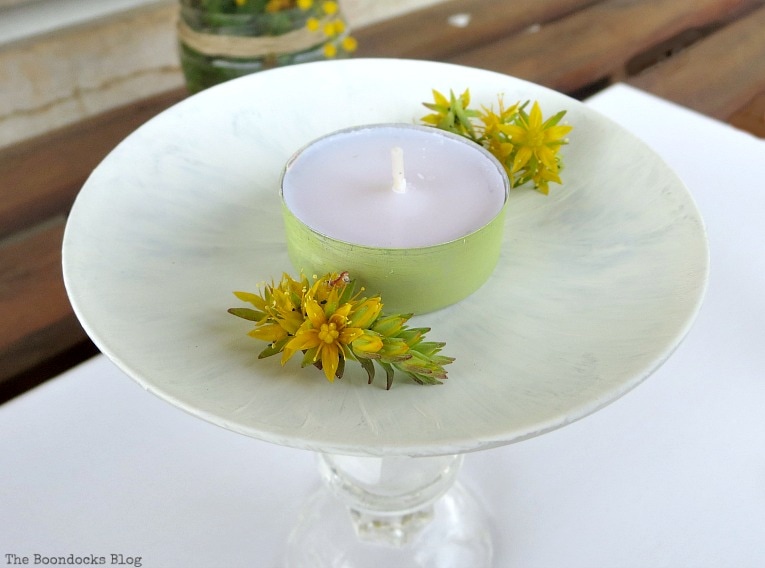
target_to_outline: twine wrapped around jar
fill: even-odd
[[[177,29],[179,40],[187,46],[204,55],[213,56],[241,58],[256,58],[304,51],[323,44],[328,40],[322,31],[324,25],[330,18],[320,21],[317,31],[312,31],[305,27],[300,28],[280,35],[251,37],[245,36],[223,35],[200,32],[193,29],[180,18],[178,22]]]

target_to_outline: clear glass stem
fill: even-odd
[[[324,486],[310,498],[301,511],[300,517],[288,540],[285,565],[289,568],[368,568],[386,566],[401,568],[488,568],[492,566],[492,531],[482,507],[460,483],[455,482],[463,460],[462,456],[449,456],[416,458],[400,457],[355,457],[319,454],[319,470]]]
[[[321,454],[319,460],[319,469],[321,477],[329,491],[348,507],[358,537],[363,540],[395,546],[400,546],[411,542],[433,517],[433,504],[452,487],[462,464],[462,456],[455,455],[423,458],[391,457],[355,457]]]

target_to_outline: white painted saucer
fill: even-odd
[[[70,216],[64,240],[64,272],[67,289],[78,317],[98,347],[129,375],[148,390],[200,418],[253,437],[297,448],[363,455],[430,455],[478,450],[533,437],[588,415],[635,387],[665,361],[686,334],[702,301],[708,270],[708,252],[703,222],[685,186],[652,150],[623,129],[578,102],[547,89],[492,72],[437,63],[395,60],[344,60],[281,68],[235,80],[190,97],[136,130],[103,161],[83,187]],[[402,378],[387,392],[382,377],[371,387],[357,364],[349,365],[344,379],[331,384],[316,369],[300,369],[298,359],[281,368],[277,357],[257,361],[262,344],[246,336],[249,324],[225,312],[238,304],[233,290],[256,290],[258,283],[293,271],[287,257],[278,190],[279,173],[289,156],[307,142],[335,130],[365,123],[415,121],[428,112],[420,103],[431,100],[431,89],[460,92],[469,86],[475,106],[492,104],[502,92],[507,103],[536,98],[547,115],[564,108],[574,129],[564,150],[564,187],[553,185],[548,198],[527,188],[512,191],[503,250],[497,271],[477,293],[453,307],[412,320],[412,324],[431,326],[430,339],[447,341],[446,354],[456,357],[445,386],[423,387]]]

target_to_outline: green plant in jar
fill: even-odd
[[[189,91],[193,93],[227,80],[274,67],[329,58],[348,57],[356,48],[356,40],[351,36],[339,5],[335,0],[180,0],[180,15],[178,23],[178,36],[181,64]]]

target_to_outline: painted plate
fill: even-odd
[[[128,137],[94,171],[75,202],[64,238],[64,277],[73,306],[85,329],[103,352],[146,389],[194,415],[231,430],[271,442],[304,449],[362,455],[431,455],[479,450],[536,436],[590,414],[635,387],[665,361],[683,338],[700,306],[708,274],[708,252],[703,222],[685,186],[651,149],[620,127],[580,103],[546,88],[496,73],[439,63],[380,59],[323,62],[283,68],[237,79],[195,95],[157,116]],[[546,115],[564,109],[574,129],[563,152],[564,186],[552,186],[550,197],[522,187],[511,192],[500,264],[480,290],[458,304],[410,321],[433,328],[428,338],[448,342],[444,353],[455,357],[446,385],[424,388],[401,377],[388,392],[381,377],[370,387],[359,365],[349,365],[344,379],[331,384],[315,369],[300,369],[297,359],[282,367],[277,358],[257,360],[262,344],[246,336],[249,324],[225,312],[238,304],[233,290],[256,290],[259,283],[290,272],[280,208],[278,178],[290,154],[310,141],[340,128],[378,122],[415,122],[427,111],[420,103],[431,100],[431,89],[460,92],[469,86],[474,105],[491,105],[501,93],[507,103],[537,99]]]

